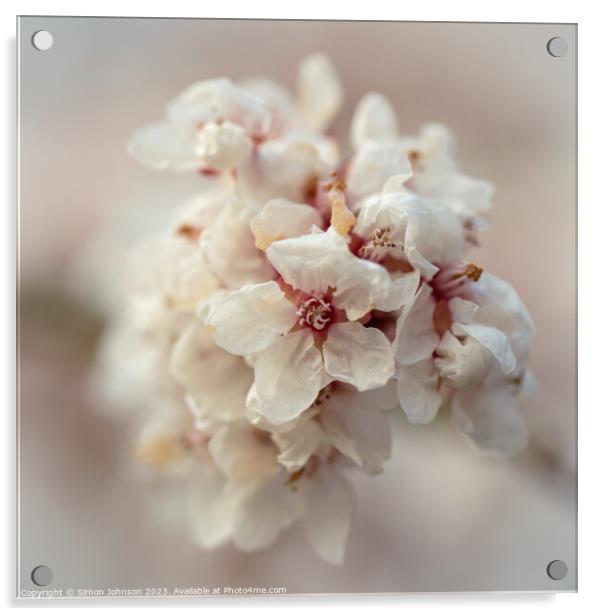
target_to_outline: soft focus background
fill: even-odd
[[[56,588],[133,588],[187,586],[285,586],[289,593],[478,590],[564,590],[576,588],[576,328],[575,25],[538,25],[239,21],[79,18],[21,18],[20,23],[20,420],[20,587],[34,588],[28,576],[38,563],[52,567]],[[540,391],[524,408],[533,432],[530,449],[508,462],[477,456],[446,421],[420,429],[396,418],[394,456],[380,477],[355,477],[357,508],[344,566],[332,567],[317,560],[297,528],[287,533],[267,552],[247,555],[228,548],[206,554],[193,547],[186,533],[157,526],[151,513],[153,495],[126,469],[128,430],[113,416],[93,410],[86,396],[87,377],[105,306],[120,299],[107,297],[106,283],[119,272],[126,246],[202,186],[200,177],[151,173],[128,158],[124,145],[134,129],[161,116],[164,104],[193,81],[218,76],[265,76],[292,87],[298,61],[316,49],[330,54],[345,86],[346,104],[333,129],[343,140],[356,102],[367,91],[380,90],[394,103],[403,133],[415,134],[423,121],[442,121],[458,135],[458,157],[466,172],[491,180],[497,187],[492,229],[482,235],[475,262],[513,283],[532,313],[537,331],[532,366]],[[29,37],[41,28],[54,35],[54,47],[46,53],[33,50]],[[546,577],[546,566],[553,558],[566,561],[570,573],[557,583]],[[545,44],[552,36],[564,36],[570,49],[564,58],[551,58]]]

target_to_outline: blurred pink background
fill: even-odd
[[[53,586],[83,588],[169,586],[286,586],[289,592],[375,592],[469,590],[559,590],[576,588],[576,225],[575,91],[576,25],[230,21],[82,18],[20,18],[20,462],[20,587],[33,588],[28,573],[39,563],[54,569]],[[531,366],[540,390],[524,407],[532,430],[531,448],[510,462],[478,457],[445,421],[420,429],[396,418],[394,456],[381,477],[354,477],[358,500],[346,561],[338,569],[318,561],[297,529],[286,534],[267,552],[249,555],[228,548],[209,554],[194,548],[183,528],[179,533],[154,522],[148,489],[127,470],[127,425],[91,409],[86,397],[86,380],[105,306],[120,299],[107,296],[107,283],[119,270],[127,244],[160,222],[170,209],[203,186],[198,176],[152,173],[128,158],[124,145],[135,128],[160,117],[165,103],[193,81],[218,76],[265,76],[292,87],[298,61],[316,49],[330,54],[345,86],[346,104],[333,129],[343,140],[356,102],[366,91],[380,90],[394,103],[403,133],[415,134],[423,121],[443,122],[458,135],[458,157],[465,172],[491,180],[497,187],[492,230],[483,233],[474,261],[513,284],[533,314],[537,333]],[[31,33],[47,28],[56,41],[50,52],[37,52],[30,44]],[[546,577],[546,565],[555,558],[566,561],[570,573],[557,583]],[[548,39],[560,35],[569,42],[566,57],[553,59],[545,50]]]

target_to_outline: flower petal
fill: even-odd
[[[517,362],[507,337],[503,332],[493,327],[477,324],[466,325],[459,323],[452,324],[452,332],[457,335],[465,335],[469,336],[475,340],[492,354],[499,364],[504,374],[509,375],[517,368]]]
[[[253,372],[241,358],[227,353],[215,344],[206,328],[199,322],[190,325],[182,334],[173,347],[170,364],[171,374],[184,387],[187,394],[191,399],[198,420],[231,421],[244,416],[245,398],[253,380]]]
[[[254,551],[267,548],[276,540],[279,534],[297,520],[300,514],[299,496],[286,485],[284,478],[280,476],[261,486],[248,496],[243,506],[239,508],[235,522],[235,529],[233,535],[233,541],[238,548],[244,551]]]
[[[438,376],[431,359],[427,359],[412,365],[398,367],[397,387],[399,402],[411,424],[427,424],[433,421],[437,414],[442,402],[442,398],[438,390]]]
[[[338,380],[355,386],[359,391],[363,391],[383,386],[394,375],[394,361],[390,342],[382,332],[375,328],[367,327],[355,322],[336,323],[329,329],[327,338],[323,346],[324,363],[326,371],[333,377]]]
[[[372,194],[382,191],[387,181],[393,177],[401,184],[403,175],[406,181],[412,177],[412,167],[404,149],[394,144],[388,144],[368,143],[361,148],[351,160],[347,176],[347,188],[355,201]]]
[[[269,108],[259,99],[225,78],[220,78],[196,82],[187,88],[168,104],[166,112],[168,120],[172,125],[196,129],[200,125],[208,122],[227,121],[234,122],[242,126],[252,137],[262,137],[267,136],[271,122],[271,114]]]
[[[196,147],[196,152],[203,162],[203,166],[219,170],[229,170],[237,167],[249,158],[252,148],[252,143],[243,127],[231,122],[223,122],[219,124],[212,122],[207,122],[198,133],[198,141]]]
[[[326,128],[339,110],[343,101],[343,89],[333,64],[328,57],[320,53],[315,53],[305,58],[299,69],[297,80],[297,92],[299,109],[310,129],[320,133]]]
[[[394,311],[409,303],[415,297],[420,281],[420,273],[417,269],[409,273],[400,275],[395,278],[393,278],[388,290],[387,296],[381,300],[376,305],[376,309],[387,312]]]
[[[410,302],[405,305],[397,322],[395,339],[393,343],[393,349],[397,363],[404,366],[414,364],[431,356],[439,342],[439,338],[433,327],[433,316],[435,304],[431,295],[432,291],[428,285],[423,284],[419,291]]]
[[[325,440],[323,431],[318,423],[311,419],[298,421],[293,428],[285,432],[281,432],[275,433],[272,437],[280,452],[278,456],[278,461],[286,468],[288,472],[293,472],[303,468],[311,456],[317,453],[321,447],[329,449],[328,444]]]
[[[494,365],[494,359],[489,351],[473,338],[468,337],[463,343],[450,332],[446,331],[436,351],[435,365],[441,376],[458,388],[481,385]]]
[[[305,504],[305,511],[303,519],[304,530],[312,547],[321,558],[332,565],[341,564],[344,558],[346,544],[351,525],[351,520],[354,507],[354,498],[352,489],[348,481],[333,470],[326,466],[322,465],[315,474],[308,478],[302,478],[300,488]]]
[[[287,239],[272,243],[267,250],[267,257],[286,282],[294,288],[302,290],[312,295],[320,295],[335,287],[342,274],[343,267],[340,263],[350,254],[345,241],[333,228],[324,233],[314,233],[295,238]]]
[[[322,356],[314,344],[313,335],[307,329],[285,335],[268,348],[258,354],[255,366],[255,380],[257,395],[260,402],[261,411],[267,419],[275,424],[281,424],[298,416],[314,402],[322,386],[323,374],[324,370]]]
[[[225,202],[221,211],[213,222],[201,234],[199,244],[203,256],[207,264],[216,276],[227,286],[231,288],[237,288],[245,284],[253,282],[262,282],[273,278],[273,270],[265,258],[264,253],[257,249],[252,232],[249,227],[249,222],[256,212],[237,200],[233,199]]]
[[[388,99],[378,92],[369,92],[360,100],[354,112],[350,130],[350,138],[353,146],[357,151],[366,141],[378,141],[394,139],[398,134],[398,124],[396,115]]]
[[[320,416],[320,422],[326,435],[330,441],[337,449],[371,474],[381,473],[384,462],[391,456],[391,430],[388,418],[379,408],[371,405],[367,394],[361,394],[352,391],[341,393],[337,391],[333,393],[324,407]]]
[[[209,450],[217,466],[223,473],[229,482],[243,486],[247,486],[262,482],[274,476],[280,468],[277,461],[277,451],[268,434],[262,432],[251,426],[245,420],[238,422],[233,422],[219,428],[212,436],[209,442]]]
[[[177,171],[187,171],[198,169],[200,165],[200,160],[194,149],[195,143],[195,135],[185,130],[179,130],[166,122],[160,122],[143,127],[134,133],[128,144],[128,153],[139,162],[155,170],[173,169]]]
[[[214,549],[223,545],[229,540],[235,528],[236,511],[239,505],[239,499],[236,494],[224,492],[224,479],[220,472],[211,465],[207,465],[204,471],[195,483],[191,491],[189,504],[193,538],[194,542],[203,549]]]
[[[259,284],[250,284],[230,293],[212,307],[206,323],[216,343],[231,353],[238,355],[251,355],[265,349],[280,339],[282,335],[289,331],[297,319],[295,306],[288,301],[276,282],[270,281]]]
[[[264,251],[275,241],[284,239],[297,237],[309,233],[314,225],[319,227],[322,223],[322,219],[316,208],[304,204],[294,203],[285,199],[274,199],[267,202],[261,210],[249,223],[254,236],[257,248]]]
[[[484,273],[477,282],[471,285],[471,293],[475,302],[480,306],[474,318],[478,323],[494,327],[505,333],[509,340],[514,354],[519,364],[523,363],[530,355],[534,333],[534,325],[531,316],[515,290],[509,283],[488,273]]]
[[[512,393],[512,387],[503,387],[466,389],[458,392],[452,399],[452,410],[456,425],[473,443],[477,448],[483,451],[508,456],[516,454],[525,447],[528,441],[528,430],[525,419],[516,406],[515,399]]]

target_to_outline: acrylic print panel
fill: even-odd
[[[19,338],[19,594],[49,594],[366,593],[421,591],[559,591],[576,589],[575,145],[576,25],[407,23],[24,17],[19,19],[20,203]],[[53,35],[49,49],[34,49],[31,37],[40,30]]]

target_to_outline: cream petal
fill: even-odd
[[[304,204],[294,203],[285,199],[274,199],[267,202],[261,210],[249,223],[254,236],[256,245],[261,250],[266,250],[273,241],[297,237],[309,233],[314,225],[319,227],[322,223],[322,219],[316,208]]]
[[[233,199],[224,204],[223,208],[214,221],[204,231],[200,236],[199,245],[205,261],[217,278],[230,288],[237,288],[248,283],[264,282],[273,278],[274,273],[263,252],[257,249],[253,235],[249,227],[249,222],[256,212],[246,207],[239,201]]]
[[[262,432],[251,426],[245,420],[238,422],[233,422],[219,428],[212,436],[209,442],[209,450],[217,466],[225,476],[229,482],[243,486],[247,486],[262,482],[274,476],[280,468],[277,461],[277,451],[268,434]]]
[[[262,413],[271,423],[280,424],[291,420],[299,415],[314,402],[322,385],[324,368],[321,352],[315,347],[312,333],[306,329],[285,335],[271,346],[258,354],[255,366],[255,382]]]
[[[189,493],[189,507],[193,539],[196,544],[203,549],[215,549],[227,543],[235,529],[236,513],[240,503],[237,495],[224,491],[224,478],[216,469],[210,467],[205,469],[201,476],[194,484]]]
[[[303,518],[304,529],[310,543],[320,558],[331,564],[336,565],[343,562],[347,540],[350,529],[354,506],[354,498],[353,491],[349,482],[335,471],[327,466],[321,465],[317,472],[309,478],[301,478],[300,489],[305,506],[305,512]]]
[[[414,364],[431,356],[439,342],[439,338],[433,327],[433,316],[435,303],[431,295],[432,291],[428,285],[423,284],[420,290],[409,303],[404,306],[397,322],[395,339],[393,343],[393,349],[397,363],[403,366]]]
[[[246,402],[245,416],[252,425],[260,429],[268,432],[274,435],[290,431],[294,429],[299,423],[303,422],[316,414],[316,409],[310,409],[294,419],[283,423],[273,424],[264,415],[261,410],[261,402],[258,396],[255,383],[253,383],[248,392]]]
[[[179,130],[166,122],[160,122],[143,127],[133,134],[128,144],[128,153],[139,162],[155,170],[161,170],[172,169],[178,171],[188,171],[197,169],[201,166],[201,162],[194,148],[194,135],[185,130]]]
[[[517,361],[506,335],[496,328],[477,324],[472,324],[466,325],[459,323],[454,323],[452,327],[452,332],[457,335],[464,335],[469,336],[475,340],[490,352],[499,364],[504,374],[509,375],[517,368]]]
[[[390,342],[382,332],[375,328],[367,327],[355,322],[336,323],[329,329],[327,339],[323,346],[324,363],[326,372],[339,381],[355,386],[359,391],[363,391],[383,386],[394,375],[394,361]]]
[[[219,170],[231,170],[246,162],[252,151],[252,143],[243,127],[229,122],[220,123],[208,122],[198,133],[196,152],[203,162],[203,166]]]
[[[267,250],[267,257],[287,283],[312,295],[321,295],[332,289],[336,289],[333,295],[337,307],[344,309],[349,320],[357,320],[371,310],[386,297],[389,291],[390,279],[387,271],[379,265],[356,257],[349,251],[346,241],[332,227],[325,233],[315,233],[296,238],[274,242]]]
[[[512,286],[507,282],[488,273],[483,273],[478,281],[471,286],[471,291],[474,301],[480,306],[474,318],[480,324],[494,327],[502,332],[507,336],[518,363],[523,364],[530,355],[534,334],[534,324],[528,310]]]
[[[356,201],[369,195],[382,191],[386,184],[392,177],[396,177],[399,183],[404,176],[406,181],[412,177],[412,167],[405,151],[397,145],[391,144],[367,143],[358,151],[351,161],[346,179],[348,191]]]
[[[522,413],[518,410],[511,387],[503,387],[478,388],[462,390],[456,393],[452,399],[452,411],[457,428],[466,435],[475,446],[482,451],[507,456],[514,455],[523,449],[528,441],[528,428]]]
[[[453,297],[448,302],[448,306],[451,312],[454,322],[466,324],[474,323],[475,319],[475,315],[479,307],[476,303],[457,297]]]
[[[339,157],[333,141],[325,139],[317,139],[312,135],[288,135],[265,141],[258,146],[252,164],[246,168],[240,179],[258,202],[264,202],[273,198],[286,198],[296,202],[304,200],[308,187],[320,179],[326,177],[332,167],[323,157],[327,156],[335,158]]]
[[[330,288],[334,288],[343,274],[342,270],[348,262],[351,255],[344,239],[333,229],[329,229],[326,233],[314,233],[300,237],[277,241],[271,244],[267,250],[267,257],[286,282],[296,289],[302,290],[313,295],[319,295],[324,293]]]
[[[421,270],[425,278],[429,280],[436,274],[439,268],[434,263],[442,264],[455,263],[462,258],[464,251],[464,234],[460,220],[456,217],[447,205],[433,200],[415,199],[408,200],[408,206],[410,210],[405,236],[405,251],[410,263]]]
[[[333,297],[337,306],[345,310],[347,318],[353,321],[360,319],[369,312],[381,305],[386,305],[391,299],[391,279],[385,268],[375,263],[351,256],[346,263],[345,273],[339,280]]]
[[[381,473],[385,460],[390,459],[391,451],[391,431],[389,421],[385,414],[377,407],[371,406],[368,395],[355,392],[337,393],[333,392],[329,400],[324,405],[320,418],[320,422],[326,435],[332,444],[344,455],[348,457],[371,474]],[[396,400],[392,405],[396,405]]]
[[[245,398],[253,380],[253,372],[241,358],[227,353],[217,346],[201,323],[192,323],[180,336],[173,348],[170,363],[171,373],[177,382],[182,385],[194,403],[193,407],[198,415],[196,419],[211,418],[221,421],[229,421],[243,417],[245,408]]]
[[[412,365],[399,367],[397,378],[397,391],[400,404],[411,424],[427,424],[433,421],[437,414],[442,402],[442,398],[438,390],[438,376],[431,359],[427,359]]]
[[[356,151],[367,141],[381,141],[394,139],[398,134],[398,124],[396,115],[389,100],[381,94],[376,92],[369,92],[360,100],[354,112],[350,130],[350,140]]]
[[[238,355],[251,355],[263,350],[276,342],[291,329],[297,319],[295,306],[288,301],[276,282],[270,281],[263,283],[246,285],[240,289],[230,293],[212,307],[206,323],[216,343],[231,353]]]
[[[219,78],[194,83],[183,91],[173,100],[169,103],[166,110],[167,118],[172,125],[187,127],[194,130],[200,125],[209,122],[215,122],[222,120],[234,122],[242,126],[251,136],[258,137],[267,136],[272,121],[270,109],[259,99],[225,78]]]
[[[409,273],[400,275],[392,279],[391,283],[388,290],[387,296],[381,300],[376,305],[376,309],[387,312],[394,311],[399,309],[410,302],[416,294],[420,280],[420,273],[417,269]]]
[[[297,422],[293,428],[284,432],[278,432],[273,435],[273,439],[279,450],[278,461],[285,467],[288,472],[293,472],[303,468],[311,456],[318,452],[320,448],[326,445],[323,431],[317,422],[310,418],[306,420]]]
[[[264,549],[274,543],[280,533],[287,528],[299,518],[300,513],[299,496],[286,485],[285,477],[279,476],[255,490],[246,500],[245,504],[238,511],[233,538],[235,545],[243,551],[254,551]]]
[[[493,365],[494,359],[488,350],[474,339],[469,337],[463,343],[450,332],[446,331],[436,351],[438,357],[435,360],[435,365],[441,376],[446,379],[453,385],[458,388],[480,385],[485,380]]]
[[[321,132],[325,130],[341,107],[343,100],[343,89],[333,64],[328,57],[320,53],[315,53],[305,58],[300,67],[297,78],[297,97],[299,110],[307,123],[309,128],[317,132]]]

